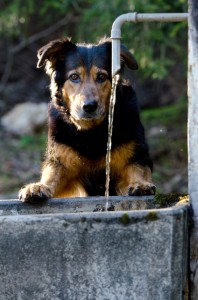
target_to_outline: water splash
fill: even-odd
[[[112,80],[112,85],[110,101],[109,107],[108,124],[108,137],[107,144],[106,163],[106,177],[105,192],[106,202],[105,209],[107,212],[108,208],[109,193],[110,175],[110,170],[111,156],[112,140],[113,124],[114,110],[116,98],[116,89],[119,78],[119,75],[115,75]]]

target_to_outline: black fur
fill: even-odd
[[[38,67],[46,66],[46,72],[51,78],[51,93],[52,99],[49,106],[49,127],[47,156],[43,166],[41,181],[26,186],[20,190],[19,197],[24,202],[35,202],[53,197],[61,197],[66,194],[76,196],[87,195],[92,196],[105,194],[105,158],[107,150],[108,126],[108,114],[107,109],[111,85],[111,42],[108,38],[95,45],[79,44],[73,44],[68,37],[50,42],[38,51]],[[113,125],[112,146],[112,151],[115,155],[112,165],[109,195],[142,195],[155,193],[155,187],[152,183],[151,172],[147,167],[152,168],[152,163],[150,159],[143,127],[140,120],[138,104],[135,93],[132,87],[119,81],[116,90],[116,100]],[[138,65],[135,59],[125,46],[121,45],[121,66],[123,72],[125,64],[129,69],[136,70]],[[90,100],[97,100],[100,105],[96,115],[91,116],[91,120],[87,121],[90,116],[83,115],[85,102],[90,96]],[[76,152],[83,163],[81,168],[80,162],[75,164],[72,159],[76,159]],[[80,183],[80,191],[74,190],[76,182]],[[83,85],[78,85],[76,90],[75,84],[80,82],[75,79],[83,80]],[[69,147],[57,147],[60,143]],[[78,77],[78,68],[81,78]],[[70,158],[66,157],[68,151]],[[117,147],[119,152],[114,152]],[[115,160],[120,157],[120,162]],[[104,74],[100,73],[102,68]],[[80,67],[83,66],[84,72]]]
[[[112,150],[119,146],[128,142],[133,141],[137,143],[136,155],[132,157],[130,162],[135,162],[143,166],[147,165],[152,169],[152,163],[149,157],[147,144],[146,143],[144,133],[144,129],[140,121],[136,96],[134,91],[131,86],[122,85],[120,84],[117,88],[113,127],[112,146]],[[96,160],[106,155],[108,128],[108,119],[106,118],[102,124],[90,130],[80,131],[69,121],[69,117],[65,118],[52,102],[49,109],[49,121],[50,135],[55,142],[68,145],[85,157],[89,159]]]
[[[108,126],[108,115],[101,125],[88,130],[78,130],[74,124],[70,120],[69,110],[65,107],[63,112],[57,107],[58,99],[54,99],[49,106],[49,137],[51,141],[69,146],[83,156],[91,160],[98,160],[106,155],[107,148]],[[113,125],[112,146],[112,151],[117,147],[132,141],[136,143],[135,155],[132,155],[128,163],[136,163],[142,166],[147,166],[152,170],[152,162],[149,156],[148,147],[145,140],[144,129],[141,123],[139,115],[139,109],[135,92],[131,86],[119,82],[116,92],[116,100]],[[65,60],[57,60],[55,71],[56,73],[55,79],[60,91],[66,78],[64,74],[69,71],[81,65],[85,67],[89,71],[93,64],[107,71],[109,75],[109,80],[111,80],[111,42],[105,42],[104,44],[88,47],[85,45],[75,45],[67,51]],[[90,196],[99,195],[104,195],[105,191],[105,169],[90,175],[81,174],[81,180],[87,192]],[[116,195],[115,186],[116,178],[111,177],[109,195]],[[124,60],[122,60],[122,69],[124,66]]]

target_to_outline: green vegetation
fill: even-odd
[[[86,217],[81,217],[80,221],[83,223],[87,221]]]
[[[143,0],[136,0],[124,1],[120,0],[110,1],[103,0],[99,1],[93,0],[55,0],[47,0],[39,2],[39,10],[37,1],[31,0],[24,1],[20,0],[13,0],[8,2],[4,1],[0,5],[0,36],[9,41],[8,45],[10,46],[17,40],[26,42],[30,36],[50,26],[61,19],[65,17],[65,28],[61,34],[72,36],[74,40],[79,41],[94,42],[101,37],[110,35],[111,26],[116,17],[122,14],[135,11],[142,13],[171,12],[187,12],[187,0],[181,0],[176,1],[166,0],[158,0],[154,2]],[[185,65],[186,61],[184,53],[187,43],[187,26],[186,22],[180,22],[178,23],[146,23],[133,25],[128,23],[125,24],[123,30],[123,40],[135,54],[140,66],[141,77],[145,78],[149,76],[160,79],[165,77],[168,73],[169,67],[175,64],[175,57]]]
[[[182,125],[182,130],[186,130],[186,124],[184,121],[183,123],[184,117],[184,115],[187,121],[187,99],[183,97],[175,104],[167,105],[159,108],[145,109],[142,113],[142,119],[145,124],[149,124],[150,126],[154,126],[160,123],[162,125],[166,126],[171,127],[173,123],[180,123],[180,130]],[[179,122],[183,121],[182,122],[182,123]]]
[[[17,147],[19,151],[22,150],[27,150],[31,148],[31,150],[40,149],[42,152],[45,149],[47,140],[47,136],[46,132],[42,132],[41,134],[33,135],[26,135],[21,137],[18,141]]]
[[[154,162],[153,179],[159,193],[164,193],[164,184],[168,183],[170,179],[174,177],[176,181],[179,176],[187,176],[187,102],[185,98],[181,98],[176,104],[173,104],[156,108],[143,110],[141,115],[144,126],[145,126],[148,143],[150,148],[150,152]],[[182,188],[178,190],[177,185],[174,189],[175,192],[187,192],[186,182]],[[172,190],[167,187],[168,194]]]
[[[157,221],[159,218],[156,212],[154,211],[150,211],[145,217],[146,220],[149,221]]]
[[[154,202],[155,205],[159,205],[160,208],[163,208],[170,207],[181,201],[181,202],[188,199],[188,195],[186,194],[171,193],[169,194],[156,194]]]
[[[126,213],[124,213],[120,219],[120,222],[125,225],[128,225],[130,222],[130,218],[128,214]]]

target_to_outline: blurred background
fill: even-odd
[[[0,7],[0,163],[0,199],[15,198],[20,187],[25,184],[39,179],[41,165],[45,152],[47,124],[46,120],[47,110],[47,103],[51,100],[48,89],[49,79],[41,69],[36,69],[37,57],[37,50],[46,43],[51,40],[65,36],[71,36],[73,42],[87,42],[96,43],[101,37],[110,36],[112,22],[121,14],[135,11],[143,13],[168,12],[187,12],[187,0],[157,0],[153,3],[147,0],[132,0],[128,1],[116,0],[112,1],[100,0],[47,0],[38,2],[33,0],[0,0]],[[134,54],[139,64],[139,70],[130,75],[139,100],[142,120],[144,124],[151,155],[154,162],[154,182],[159,193],[187,193],[187,187],[187,37],[187,22],[177,23],[151,23],[133,24],[125,23],[122,28],[122,41]]]

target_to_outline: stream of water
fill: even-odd
[[[109,200],[109,192],[110,176],[110,172],[111,154],[112,141],[113,123],[114,113],[114,109],[116,98],[116,89],[119,78],[119,75],[115,75],[112,80],[112,85],[110,101],[109,107],[108,124],[108,137],[107,144],[106,163],[106,178],[105,191],[106,203],[105,208],[106,212],[108,210]]]

